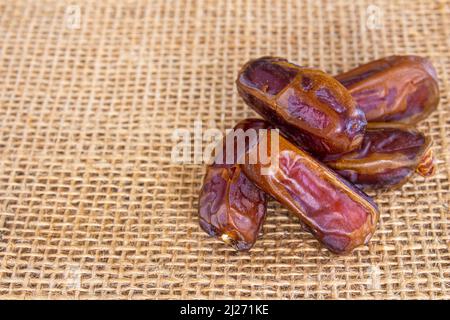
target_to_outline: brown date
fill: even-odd
[[[246,103],[273,125],[279,128],[291,141],[316,154],[342,153],[358,148],[362,141],[366,124],[366,120],[363,112],[357,108],[354,100],[347,90],[334,78],[319,70],[301,67],[291,63],[284,59],[273,57],[264,57],[247,62],[242,68],[236,82],[239,93]]]
[[[199,198],[199,222],[202,229],[210,235],[222,240],[237,250],[249,250],[254,244],[260,231],[266,214],[267,200],[266,194],[255,186],[242,171],[241,167],[237,163],[242,154],[246,150],[239,150],[237,136],[232,137],[230,133],[222,144],[222,151],[215,155],[213,163],[208,166]],[[256,129],[267,128],[268,124],[263,121],[255,119],[247,119],[237,124],[233,130],[241,129],[245,132],[249,129]],[[234,162],[227,164],[227,157],[230,153]],[[231,144],[227,146],[226,139],[230,139]],[[250,142],[244,146],[249,148]]]
[[[411,56],[392,56],[373,61],[334,77],[345,86],[356,101],[360,109],[364,111],[367,121],[392,122],[399,122],[413,124],[427,117],[437,107],[439,100],[439,91],[437,75],[430,61],[424,58],[410,55]]]
[[[283,137],[279,135],[279,148],[276,155],[270,154],[266,157],[273,157],[278,160],[278,165],[269,164],[263,164],[259,161],[253,164],[247,160],[241,166],[246,176],[259,187],[285,206],[300,219],[320,242],[333,252],[341,254],[348,253],[358,246],[367,243],[375,231],[379,215],[378,208],[371,198],[305,152],[292,144]],[[261,139],[247,153],[255,152],[261,144]],[[270,141],[271,131],[266,139]],[[271,153],[271,147],[269,147],[267,153]]]
[[[414,128],[406,125],[395,123],[369,123],[361,147],[357,150],[344,154],[328,155],[320,159],[327,165],[349,181],[361,188],[365,189],[392,188],[400,186],[404,183],[412,176],[415,171],[424,176],[431,175],[434,171],[433,158],[431,148],[431,139],[425,136],[420,132]]]

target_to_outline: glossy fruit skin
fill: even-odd
[[[416,171],[423,176],[430,176],[434,171],[433,158],[431,148],[432,142],[430,138],[424,136],[423,134],[413,127],[397,123],[369,123],[367,127],[365,136],[362,144],[360,148],[351,152],[344,154],[327,155],[321,159],[324,163],[352,183],[365,190],[372,189],[380,189],[395,188],[404,184]]]
[[[224,139],[222,146],[222,153],[217,154],[212,164],[207,166],[206,173],[200,193],[198,209],[200,226],[207,233],[225,242],[237,250],[249,250],[255,243],[266,215],[267,203],[267,195],[251,182],[243,172],[237,161],[245,150],[238,153],[236,139],[233,139],[232,149],[228,148]],[[257,119],[248,119],[238,123],[234,129],[243,129],[241,130],[267,128],[268,123]],[[228,151],[234,154],[235,163],[226,164],[226,156]]]
[[[406,55],[408,56],[391,56],[373,61],[336,76],[335,78],[345,86],[356,101],[359,107],[365,114],[367,121],[372,122],[399,122],[407,124],[414,124],[425,118],[436,109],[439,102],[439,89],[437,75],[430,61],[418,56]]]
[[[279,140],[279,153],[275,155],[279,165],[272,169],[269,174],[263,175],[263,168],[267,169],[270,166],[259,163],[252,164],[246,161],[241,166],[246,176],[260,188],[282,204],[298,217],[301,221],[322,244],[334,253],[343,254],[351,252],[356,247],[367,243],[375,231],[379,215],[378,208],[371,198],[321,163],[313,158],[306,152],[300,149],[280,135]],[[257,145],[247,152],[253,152],[262,141],[258,141]]]
[[[281,130],[281,132],[293,142],[315,154],[327,154],[347,152],[356,149],[361,144],[367,122],[362,111],[357,108],[354,100],[347,90],[331,76],[317,69],[304,68],[291,63],[284,59],[275,57],[263,57],[248,62],[242,67],[236,82],[239,93],[246,103],[273,125]]]

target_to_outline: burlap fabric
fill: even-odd
[[[277,1],[267,0],[167,1],[53,2],[4,0],[0,6],[0,293],[2,298],[214,298],[279,298],[286,299],[309,298],[450,298],[449,216],[450,146],[450,1]],[[419,127],[433,138],[438,170],[433,178],[426,179],[416,176],[399,190],[374,194],[382,212],[379,228],[370,244],[345,257],[333,256],[300,228],[299,221],[278,205],[272,202],[262,236],[250,253],[239,253],[206,235],[198,226],[197,201],[204,170],[202,164],[177,164],[171,162],[172,134],[175,128],[192,128],[196,119],[205,125],[225,130],[241,119],[255,115],[238,96],[234,82],[239,67],[249,58],[268,54],[283,56],[300,64],[321,68],[335,74],[363,62],[387,55],[407,53],[427,56],[432,60],[440,77],[441,99],[439,109]]]

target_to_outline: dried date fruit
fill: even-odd
[[[342,153],[358,148],[362,141],[366,124],[366,120],[363,112],[357,108],[354,100],[347,90],[334,78],[319,70],[301,67],[291,63],[284,59],[273,57],[264,57],[247,62],[242,68],[236,82],[239,93],[247,104],[273,125],[279,128],[291,141],[316,154]]]
[[[277,154],[272,154],[272,146],[266,148],[268,158],[275,159],[278,165],[272,163],[262,164],[260,160],[254,164],[247,160],[241,166],[246,176],[261,189],[277,200],[298,216],[301,220],[318,240],[333,252],[341,254],[348,253],[358,246],[367,243],[375,231],[379,215],[378,208],[371,198],[305,152],[292,144],[280,135]],[[261,147],[262,140],[248,150],[247,155]],[[265,143],[270,144],[271,131]]]
[[[364,111],[367,121],[392,122],[400,122],[408,124],[413,124],[427,117],[437,107],[439,100],[439,91],[437,75],[430,61],[423,57],[411,56],[392,56],[373,61],[334,77],[345,86],[356,101],[360,109]]]
[[[320,160],[333,169],[342,176],[352,183],[363,189],[394,188],[403,184],[412,176],[415,171],[423,176],[427,176],[433,174],[434,170],[433,158],[431,148],[431,139],[425,136],[413,127],[396,123],[369,123],[361,147],[357,150],[344,154],[327,155]]]
[[[202,229],[210,235],[222,240],[237,250],[248,250],[254,245],[266,215],[267,199],[266,194],[254,185],[242,171],[237,162],[245,150],[238,150],[238,137],[230,135],[240,129],[245,133],[249,129],[257,129],[267,128],[268,124],[263,121],[255,119],[247,119],[237,124],[232,132],[226,137],[232,142],[228,146],[225,139],[222,144],[222,151],[215,155],[213,163],[208,166],[199,198],[199,222]],[[227,158],[230,154],[235,162],[227,163]],[[250,142],[244,146],[249,149]]]

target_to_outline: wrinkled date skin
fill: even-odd
[[[243,170],[249,179],[253,181],[256,185],[285,206],[292,212],[296,214],[318,240],[331,251],[340,254],[349,253],[356,247],[367,243],[375,231],[379,215],[377,206],[367,195],[347,182],[341,177],[313,158],[307,153],[292,144],[281,136],[279,136],[279,152],[275,156],[278,161],[278,166],[271,165],[276,168],[269,170],[269,174],[263,174],[263,168],[268,169],[270,165],[262,165],[260,161],[253,165],[248,161],[241,165]],[[254,151],[256,146],[248,151]],[[258,141],[257,147],[262,142]]]
[[[237,250],[249,250],[254,244],[260,231],[266,214],[267,200],[266,194],[255,186],[242,171],[236,160],[241,156],[236,147],[236,139],[233,139],[233,148],[228,148],[225,139],[223,143],[223,151],[215,156],[213,163],[208,166],[199,198],[199,222],[202,229],[210,235],[222,240]],[[238,123],[234,129],[246,130],[250,128],[257,129],[266,128],[268,124],[263,121],[255,119],[248,119]],[[229,164],[225,162],[227,151],[232,152],[236,163]]]
[[[239,93],[247,104],[273,125],[280,129],[285,136],[298,145],[315,154],[325,154],[346,152],[358,148],[362,141],[366,124],[366,120],[363,112],[357,108],[354,100],[347,90],[334,78],[319,70],[300,67],[281,58],[271,57],[263,57],[248,62],[242,67],[236,82]]]
[[[430,61],[424,58],[416,56],[390,56],[365,64],[334,77],[347,88],[357,103],[359,108],[364,111],[367,121],[390,122],[400,122],[408,124],[414,124],[428,116],[437,107],[439,100],[439,91],[437,75]]]
[[[391,123],[369,123],[362,145],[358,150],[345,154],[328,155],[321,159],[323,162],[349,181],[364,189],[393,188],[403,185],[412,175],[415,171],[424,176],[428,176],[434,173],[434,169],[432,152],[430,148],[432,143],[430,139],[414,128],[406,125]]]

